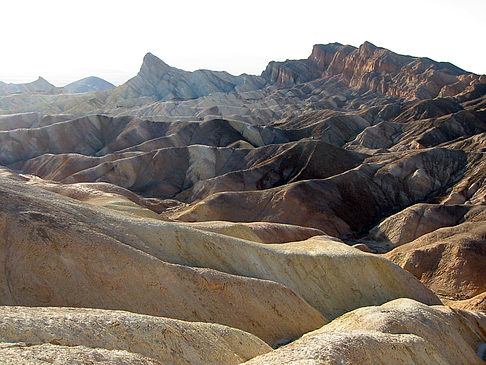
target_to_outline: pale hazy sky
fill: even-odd
[[[202,68],[227,71],[234,74],[247,73],[260,74],[269,61],[309,57],[313,44],[336,42],[358,46],[366,40],[399,53],[429,57],[438,61],[448,61],[471,72],[486,74],[486,0],[423,0],[395,1],[391,0],[321,1],[304,0],[288,1],[261,0],[233,1],[202,0],[198,1],[104,0],[0,0],[0,80],[6,82],[30,82],[41,76],[57,86],[94,74],[116,84],[123,83],[138,72],[145,53],[151,52],[172,66],[187,70]]]

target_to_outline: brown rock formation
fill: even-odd
[[[479,76],[466,73],[452,64],[436,62],[426,58],[418,58],[399,55],[386,49],[377,47],[366,41],[358,48],[343,45],[336,43],[325,45],[315,45],[309,58],[305,60],[295,60],[269,64],[261,76],[269,82],[280,85],[286,85],[306,82],[316,79],[337,79],[343,84],[360,92],[370,91],[407,100],[433,98],[437,96],[451,96],[463,92],[465,88],[480,82]]]
[[[408,243],[401,245],[385,255],[413,274],[423,282],[436,293],[445,298],[455,300],[466,300],[486,292],[486,279],[484,273],[486,269],[486,261],[485,240],[486,230],[484,208],[481,213],[471,212],[475,217],[465,217],[465,222],[452,227],[445,227],[426,234]]]
[[[185,208],[174,214],[173,218],[189,221],[212,220],[248,221],[266,221],[302,225],[319,229],[333,236],[348,236],[361,231],[378,219],[383,212],[406,206],[426,198],[435,192],[457,180],[456,173],[466,160],[463,152],[444,149],[429,149],[407,153],[388,155],[380,164],[373,158],[359,167],[325,179],[305,180],[266,190],[242,192],[224,192],[211,195],[199,202]],[[241,206],[239,210],[233,210],[233,206]],[[317,195],[321,199],[314,199]]]

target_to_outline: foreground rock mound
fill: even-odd
[[[0,304],[16,305],[89,307],[127,310],[135,312],[194,321],[216,322],[250,331],[271,344],[288,341],[326,322],[325,318],[292,291],[276,282],[234,275],[203,268],[196,268],[168,263],[169,256],[157,255],[157,247],[164,246],[164,231],[178,235],[176,225],[156,227],[160,221],[138,219],[132,216],[94,208],[71,199],[9,180],[1,189],[0,198],[4,204],[1,214],[0,262],[7,275],[0,280]],[[186,239],[196,241],[205,232],[191,229]],[[137,229],[131,232],[121,228],[126,223]],[[155,225],[155,231],[146,226],[152,221]],[[173,243],[177,245],[177,237],[171,237]]]
[[[486,340],[486,315],[472,312],[456,310],[442,306],[429,307],[409,299],[399,299],[377,307],[367,307],[358,309],[342,316],[320,329],[305,335],[295,342],[244,363],[250,365],[262,364],[384,364],[485,364],[477,354],[478,349]]]
[[[13,343],[25,343],[34,344],[40,351],[42,344],[58,345],[49,349],[54,353],[61,352],[73,346],[82,346],[88,348],[122,351],[130,353],[134,358],[136,354],[164,363],[177,364],[237,364],[271,350],[269,346],[255,336],[242,331],[220,325],[182,321],[118,311],[91,309],[57,308],[0,307],[0,342],[12,343],[10,349],[15,348]],[[15,350],[21,354],[20,348]]]
[[[134,354],[125,351],[83,347],[85,346],[62,346],[54,344],[46,343],[35,345],[28,343],[0,343],[0,360],[3,365],[43,365],[47,364],[72,365],[98,364],[121,365],[162,365],[163,363],[140,355]]]
[[[486,269],[486,244],[485,237],[486,206],[479,204],[416,204],[401,211],[389,217],[372,229],[363,241],[376,252],[384,253],[387,257],[407,270],[423,282],[450,305],[473,310],[486,310],[486,303],[483,299],[486,292],[486,285],[484,273]],[[479,190],[476,184],[475,192]]]

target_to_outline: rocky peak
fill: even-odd
[[[358,50],[360,55],[364,56],[365,57],[371,57],[375,52],[377,49],[383,50],[383,48],[380,48],[376,46],[370,42],[369,41],[365,41],[362,45],[359,46]]]
[[[50,83],[45,79],[43,77],[39,76],[37,80],[29,84],[31,85],[31,86],[36,88],[38,90],[48,90],[52,88],[55,88],[55,86]]]
[[[194,99],[214,93],[218,92],[247,91],[259,89],[265,85],[265,81],[258,76],[246,75],[235,76],[225,72],[205,70],[197,70],[193,72],[183,70],[170,66],[150,52],[144,56],[143,63],[138,74],[124,84],[116,88],[109,96],[108,102],[115,105],[124,100],[129,98],[148,97],[155,101]]]
[[[166,64],[166,63],[156,56],[149,52],[144,56],[143,61],[141,68],[148,67],[156,67],[169,68],[170,66]]]
[[[326,45],[318,44],[314,45],[312,52],[308,59],[316,63],[320,68],[325,69],[330,65],[337,52],[346,47],[339,43],[331,43]]]
[[[172,68],[167,64],[159,58],[149,52],[144,56],[142,65],[139,72],[139,75],[148,79],[154,78],[154,77],[158,78]]]

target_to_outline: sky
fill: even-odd
[[[98,76],[118,85],[136,75],[147,52],[152,53],[174,67],[191,71],[198,69],[224,70],[234,74],[260,74],[270,61],[307,58],[314,44],[336,42],[358,46],[366,41],[398,53],[431,58],[437,61],[448,61],[470,72],[486,75],[486,0],[416,0],[402,1],[362,0],[358,1],[270,0],[223,1],[215,0],[184,1],[122,0],[1,0],[0,5],[0,81],[17,83],[34,81],[40,75],[58,87],[88,76]]]

